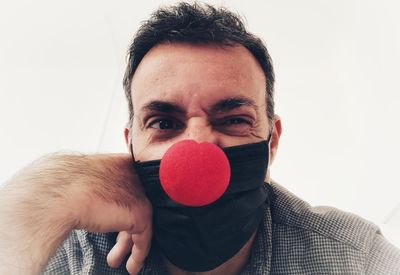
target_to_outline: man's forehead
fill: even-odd
[[[208,71],[217,71],[216,77],[225,75],[229,73],[238,74],[245,72],[241,77],[250,77],[254,74],[248,74],[250,67],[257,68],[260,76],[265,80],[265,76],[260,65],[252,53],[243,46],[239,44],[230,46],[215,44],[200,44],[178,43],[164,43],[155,46],[148,51],[139,64],[132,78],[132,85],[135,85],[136,79],[143,76],[142,71],[146,72],[145,76],[149,79],[153,78],[158,79],[156,72],[162,71],[163,74],[168,74],[173,77],[177,69],[186,65],[192,66],[197,64],[202,65],[206,65]],[[218,70],[222,68],[224,70]]]
[[[248,50],[241,46],[229,47],[218,47],[213,45],[163,44],[155,47],[144,57],[133,77],[131,88],[133,103],[135,111],[152,101],[160,100],[165,101],[178,101],[189,95],[193,97],[204,97],[214,104],[221,99],[236,98],[246,98],[255,105],[263,104],[265,100],[265,76],[259,64]]]

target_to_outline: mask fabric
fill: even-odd
[[[229,161],[231,169],[231,175],[228,187],[224,194],[217,200],[209,205],[198,207],[190,207],[179,204],[170,199],[163,189],[159,179],[160,160],[141,162],[135,162],[135,167],[153,207],[153,228],[154,232],[153,239],[163,254],[172,263],[183,270],[195,272],[209,271],[217,267],[231,258],[245,245],[257,228],[264,214],[265,208],[269,206],[268,189],[264,182],[269,160],[269,137],[267,141],[230,147],[222,148]]]

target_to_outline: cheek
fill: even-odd
[[[260,114],[260,119],[258,123],[259,123],[258,128],[257,126],[259,134],[265,139],[268,138],[270,131],[272,131],[272,126],[274,125],[270,125],[267,115],[268,114]]]
[[[144,132],[142,126],[139,121],[134,119],[132,127],[132,131],[131,133],[133,154],[136,161],[143,161],[156,160],[161,159],[164,154],[167,150],[174,142],[168,142],[154,143],[149,135]]]
[[[134,156],[136,161],[143,161],[158,160],[162,158],[164,154],[172,144],[148,144],[150,143],[142,144],[137,144],[136,146],[135,142],[133,146],[133,150]]]

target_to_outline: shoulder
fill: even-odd
[[[273,224],[282,225],[313,232],[321,236],[335,240],[353,247],[358,250],[367,251],[371,245],[376,235],[380,233],[379,228],[371,222],[353,214],[339,210],[333,207],[321,206],[312,206],[296,196],[277,183],[271,183],[271,211]]]
[[[307,271],[324,274],[400,274],[400,251],[389,243],[385,239],[376,225],[356,215],[331,207],[319,206],[315,207],[300,199],[277,183],[272,183],[269,188],[271,192],[271,212],[272,224],[274,269],[282,271],[287,267],[287,263],[291,262],[299,273]]]

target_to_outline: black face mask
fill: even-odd
[[[267,189],[264,182],[269,160],[269,138],[268,141],[231,147],[223,148],[231,166],[231,177],[227,190],[219,199],[209,205],[198,207],[190,207],[179,204],[170,199],[163,189],[159,179],[159,172],[160,160],[141,162],[136,162],[135,166],[140,179],[144,185],[147,194],[153,206],[153,217],[154,239],[163,254],[176,266],[186,271],[199,272],[212,270],[231,258],[245,245],[257,228],[269,203]]]

